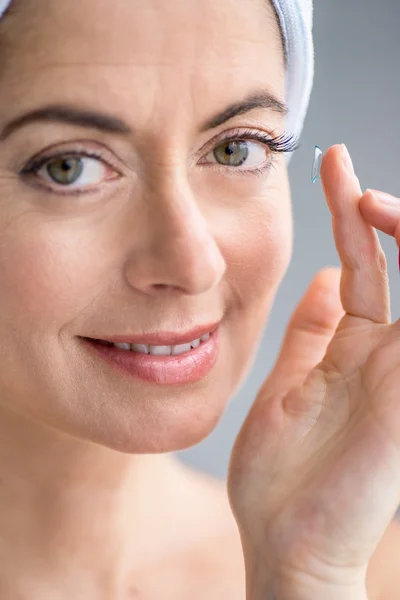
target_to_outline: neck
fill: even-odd
[[[116,591],[131,571],[157,560],[170,551],[178,550],[179,543],[183,544],[184,507],[179,505],[177,492],[188,479],[188,471],[173,455],[131,455],[120,453],[98,445],[81,441],[23,419],[6,411],[0,411],[0,562],[0,580],[15,577],[21,581],[21,570],[27,582],[42,577],[65,577],[66,572],[71,582],[75,576],[80,586],[86,581],[92,586],[94,574],[99,588]]]

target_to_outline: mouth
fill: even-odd
[[[208,332],[186,344],[167,346],[156,346],[149,344],[131,344],[127,342],[116,342],[109,340],[81,337],[82,342],[91,355],[100,358],[103,364],[108,364],[121,373],[152,383],[164,385],[179,385],[198,382],[203,379],[211,372],[217,361],[219,354],[220,343],[219,326],[214,331]]]
[[[162,345],[146,344],[123,342],[114,342],[107,340],[88,338],[83,338],[94,343],[104,346],[117,348],[118,350],[130,352],[137,352],[143,354],[150,354],[154,356],[177,356],[188,352],[199,347],[203,343],[208,341],[213,332],[208,332],[187,343],[171,345]]]
[[[170,355],[174,356],[198,347],[203,342],[208,341],[209,337],[216,331],[221,321],[207,323],[184,333],[166,332],[167,331],[135,335],[118,335],[84,338],[91,340],[104,346],[115,347],[121,350],[140,352],[144,354],[162,355],[166,356]]]

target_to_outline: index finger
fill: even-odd
[[[359,181],[352,169],[352,163],[345,146],[338,144],[329,148],[323,157],[321,169],[321,178],[328,206],[332,215],[332,224],[336,247],[342,264],[341,299],[344,310],[349,315],[380,323],[390,323],[390,300],[386,258],[375,229],[365,221],[360,210],[360,200],[363,194]]]

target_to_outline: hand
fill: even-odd
[[[400,322],[391,323],[389,290],[386,260],[374,227],[396,236],[400,243],[400,211],[391,213],[377,202],[369,191],[363,194],[357,177],[344,167],[341,145],[335,145],[324,154],[321,171],[323,187],[332,216],[334,237],[343,268],[326,268],[317,275],[291,318],[276,365],[259,392],[234,444],[228,472],[228,495],[240,531],[246,567],[247,599],[268,597],[267,586],[273,582],[276,590],[285,590],[288,598],[365,598],[366,572],[370,560],[393,517],[400,502]]]

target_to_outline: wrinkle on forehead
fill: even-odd
[[[0,20],[0,43],[3,39],[9,48],[2,98],[6,105],[25,105],[63,99],[91,105],[95,96],[99,108],[113,107],[114,113],[143,122],[158,120],[157,127],[166,125],[164,116],[191,119],[191,113],[203,119],[215,111],[215,104],[221,107],[268,83],[272,91],[282,96],[284,89],[284,65],[276,18],[272,6],[264,0],[182,0],[133,0],[131,4],[120,1],[113,5],[107,0],[79,0],[80,10],[71,10],[70,3],[60,3],[56,0],[17,0],[16,11],[5,19],[5,28]],[[92,21],[84,15],[98,15]],[[58,21],[64,25],[61,29],[54,26]]]
[[[190,0],[171,0],[167,3],[163,0],[135,0],[131,3],[111,3],[107,0],[79,0],[79,9],[71,9],[71,4],[50,0],[13,0],[10,13],[0,21],[0,42],[2,49],[0,61],[12,47],[16,51],[24,49],[24,57],[27,61],[32,51],[41,63],[51,60],[51,53],[42,51],[43,47],[52,48],[57,60],[72,63],[81,61],[84,56],[93,63],[121,64],[121,49],[125,49],[124,64],[131,62],[129,53],[134,52],[133,60],[143,63],[144,55],[137,56],[138,51],[145,49],[150,57],[151,49],[160,56],[176,54],[181,57],[190,49],[198,55],[202,44],[220,49],[225,36],[229,36],[226,48],[236,40],[259,43],[271,36],[278,42],[277,47],[282,50],[280,29],[273,5],[267,0],[248,0],[244,3],[240,0]]]

